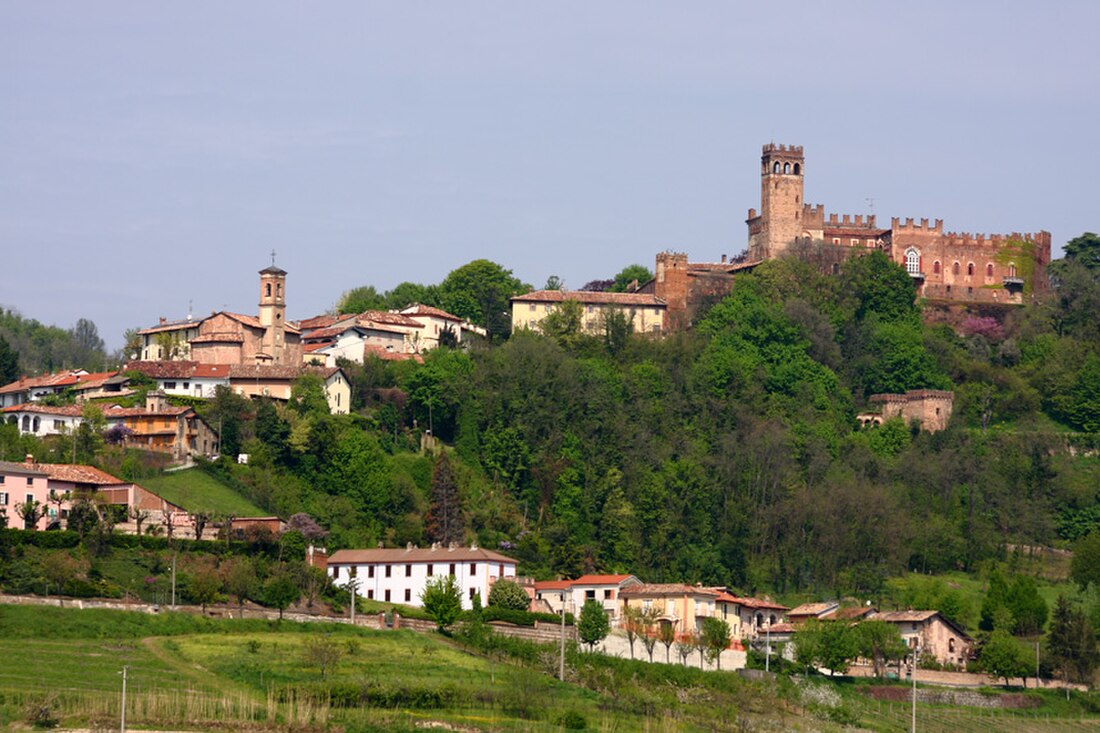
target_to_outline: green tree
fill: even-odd
[[[457,620],[462,610],[461,591],[454,576],[434,576],[427,581],[423,590],[420,595],[421,605],[437,624],[437,629],[443,634]]]
[[[1007,600],[1014,619],[1013,632],[1018,635],[1032,635],[1041,633],[1049,614],[1048,606],[1039,593],[1035,580],[1029,576],[1017,575],[1009,589]]]
[[[651,663],[652,663],[654,650],[657,642],[657,637],[656,628],[658,624],[659,611],[656,607],[643,610],[641,617],[642,628],[640,637],[642,641]]]
[[[1009,609],[1009,586],[999,569],[995,568],[990,573],[988,590],[982,604],[980,615],[979,629],[986,631],[992,631],[996,626],[998,612],[1004,609]]]
[[[325,392],[324,381],[319,374],[310,372],[299,376],[292,385],[289,407],[302,416],[324,417],[330,414],[329,404]]]
[[[2,334],[0,334],[0,386],[8,384],[18,379],[20,375],[19,356]]]
[[[631,659],[634,659],[634,646],[640,634],[644,632],[643,612],[641,607],[636,606],[626,605],[623,610],[621,622],[621,626],[627,638],[631,655]]]
[[[318,667],[320,671],[322,680],[326,678],[328,673],[336,667],[343,655],[343,651],[337,641],[329,635],[318,634],[308,638],[304,645],[304,660],[307,665]]]
[[[1070,568],[1070,577],[1083,589],[1090,585],[1100,588],[1100,531],[1094,531],[1073,545],[1073,551]]]
[[[263,591],[263,600],[266,605],[277,608],[279,612],[279,619],[282,620],[285,609],[298,601],[301,596],[301,591],[293,576],[285,570],[279,570],[265,583]]]
[[[802,625],[795,634],[796,659],[807,670],[817,667],[829,668],[831,675],[846,672],[851,662],[859,653],[860,641],[854,628],[842,622],[811,619]]]
[[[542,333],[549,337],[554,339],[564,348],[575,348],[584,334],[582,330],[582,319],[583,307],[578,300],[566,299],[557,304],[552,311],[541,321],[540,326]]]
[[[657,637],[661,643],[666,647],[666,663],[670,663],[670,651],[671,647],[676,640],[676,632],[674,624],[668,621],[664,621],[659,624],[657,632]]]
[[[526,592],[519,584],[506,578],[501,578],[494,583],[488,595],[488,606],[519,611],[526,611],[530,606],[530,600]]]
[[[721,670],[721,655],[730,645],[732,640],[731,631],[728,623],[722,619],[712,617],[704,619],[702,627],[702,638],[707,650],[707,657],[715,662],[717,669]]]
[[[580,641],[589,646],[590,651],[594,650],[594,646],[606,638],[610,631],[608,616],[598,601],[589,598],[584,604],[581,609],[577,630]]]
[[[489,260],[479,259],[455,269],[440,283],[439,293],[445,310],[461,318],[469,320],[486,328],[490,338],[508,335],[511,323],[509,298],[530,291],[531,287],[512,276],[512,272]]]
[[[605,347],[610,354],[614,355],[620,353],[626,346],[633,332],[633,325],[630,318],[622,309],[614,308],[607,308],[600,313],[600,332]]]
[[[462,543],[464,536],[464,525],[461,500],[459,494],[457,478],[454,473],[448,453],[444,450],[436,461],[432,471],[431,490],[431,502],[425,521],[425,530],[428,540],[443,544]]]
[[[337,303],[336,311],[341,314],[358,314],[370,310],[387,310],[387,304],[385,296],[381,294],[371,285],[363,285],[344,292]]]
[[[37,529],[37,522],[44,516],[46,509],[40,502],[32,498],[24,502],[16,503],[15,506],[16,513],[23,519],[23,528],[27,530],[33,530]]]
[[[1006,687],[1012,677],[1019,677],[1025,680],[1026,687],[1026,676],[1030,671],[1032,662],[1030,653],[1013,638],[1010,633],[1002,629],[996,629],[990,634],[989,638],[982,647],[981,662],[985,670],[994,677],[1004,678]]]
[[[877,677],[885,677],[886,667],[888,661],[904,658],[908,650],[895,625],[884,621],[874,620],[865,620],[854,627],[857,638],[858,655],[864,658],[872,660],[873,673]]]
[[[200,604],[203,614],[205,614],[207,605],[213,603],[218,600],[222,587],[222,581],[213,565],[202,564],[195,567],[190,573],[187,586],[187,591],[192,600]]]
[[[1100,236],[1092,232],[1086,232],[1081,235],[1070,240],[1062,247],[1066,259],[1079,263],[1091,270],[1100,270]]]
[[[248,600],[254,600],[260,588],[253,561],[244,555],[230,559],[222,564],[221,569],[224,587],[228,593],[237,599],[239,618],[243,618],[243,605]]]
[[[616,275],[610,288],[611,292],[627,292],[632,283],[636,281],[639,286],[643,285],[653,279],[653,273],[644,266],[637,264],[633,264],[627,266]]]
[[[1064,596],[1059,596],[1055,608],[1051,622],[1048,645],[1048,651],[1066,682],[1090,683],[1100,659],[1097,647],[1097,639],[1091,623],[1084,611],[1074,608]]]

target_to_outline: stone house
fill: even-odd
[[[965,667],[974,652],[974,640],[959,626],[935,610],[881,612],[871,615],[871,619],[884,621],[894,625],[898,630],[903,640],[910,649],[919,649],[920,656],[925,657],[931,655],[939,664],[956,666],[961,669]]]

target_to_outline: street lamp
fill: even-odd
[[[562,592],[562,600],[561,615],[562,621],[561,626],[560,649],[559,672],[559,679],[564,682],[565,668],[565,626],[567,603],[564,589]],[[575,605],[571,600],[568,604],[573,605],[575,613]]]
[[[356,622],[356,601],[358,582],[356,578],[352,577],[348,581],[345,586],[348,590],[351,596],[350,615],[350,623],[354,626]]]
[[[120,732],[125,733],[126,727],[126,689],[128,665],[123,667],[121,672],[122,678],[121,706],[120,717]]]

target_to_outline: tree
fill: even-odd
[[[859,656],[871,660],[874,676],[879,677],[884,677],[886,673],[886,665],[888,661],[903,658],[907,653],[908,649],[895,625],[884,621],[874,620],[867,620],[859,623],[855,628],[855,632],[858,639],[857,651]]]
[[[29,500],[15,504],[16,513],[23,519],[24,525],[24,529],[29,530],[37,529],[37,522],[44,516],[45,510],[41,502],[30,498]]]
[[[289,407],[302,416],[324,417],[331,413],[325,391],[324,381],[319,374],[310,372],[303,374],[296,379],[292,386]]]
[[[150,518],[150,512],[137,506],[132,506],[129,511],[130,513],[130,517],[134,520],[136,527],[136,534],[140,536],[142,533],[142,524]]]
[[[336,305],[336,311],[341,314],[356,314],[371,310],[386,310],[387,304],[385,296],[379,293],[373,286],[367,285],[354,288],[343,293]]]
[[[285,609],[298,601],[301,596],[301,591],[291,574],[284,569],[279,571],[268,580],[264,587],[263,594],[264,604],[279,609],[279,619],[282,620]]]
[[[6,385],[18,379],[20,375],[19,356],[2,334],[0,334],[0,385]]]
[[[644,266],[637,264],[633,264],[627,266],[616,275],[610,288],[611,292],[627,292],[630,287],[635,283],[639,286],[644,284],[653,279],[653,273]]]
[[[200,604],[203,614],[205,614],[206,606],[214,602],[218,599],[222,586],[222,580],[212,566],[204,564],[196,567],[191,571],[187,589],[192,600]]]
[[[604,344],[610,354],[617,354],[626,346],[633,331],[633,325],[631,319],[621,309],[611,308],[603,311],[600,316],[600,330]]]
[[[707,650],[707,655],[710,660],[716,663],[717,669],[721,670],[721,653],[730,646],[732,640],[731,631],[728,623],[722,619],[711,617],[704,619],[702,629],[702,638]]]
[[[201,540],[205,527],[211,520],[212,516],[210,512],[200,511],[190,513],[190,518],[192,522],[196,540]]]
[[[1067,260],[1071,260],[1081,264],[1091,270],[1100,270],[1100,236],[1092,232],[1086,232],[1081,235],[1070,240],[1063,246],[1063,251]]]
[[[1013,634],[1027,636],[1041,633],[1049,614],[1048,606],[1039,593],[1035,580],[1027,575],[1018,575],[1014,580],[1008,594],[1008,607],[1012,612],[1014,620]]]
[[[590,651],[594,650],[594,646],[606,638],[610,631],[610,626],[607,614],[599,602],[593,599],[589,599],[582,605],[577,631],[581,642],[589,646]]]
[[[830,670],[830,675],[847,671],[851,660],[859,654],[859,641],[856,631],[846,623],[842,622],[811,619],[799,628],[795,635],[796,651],[796,659],[808,670],[814,667],[823,667]]]
[[[527,292],[532,288],[512,276],[512,272],[495,263],[485,259],[478,259],[460,267],[451,272],[439,285],[439,293],[443,308],[453,314],[486,328],[490,338],[506,336],[510,329],[510,300],[512,296]]]
[[[221,569],[223,577],[224,587],[229,594],[236,597],[238,604],[238,612],[239,618],[243,618],[243,606],[246,601],[254,599],[259,588],[259,584],[253,561],[249,557],[233,557],[223,564]]]
[[[691,632],[684,632],[677,641],[676,644],[678,655],[683,666],[687,666],[687,660],[696,648],[696,636]]]
[[[621,622],[621,626],[627,638],[631,655],[631,659],[634,659],[634,645],[639,635],[643,628],[643,612],[640,607],[627,604],[623,610]]]
[[[1100,588],[1100,530],[1095,530],[1074,544],[1070,568],[1070,577],[1083,589],[1090,585]]]
[[[1051,622],[1048,646],[1049,653],[1062,673],[1063,679],[1068,682],[1090,683],[1100,660],[1095,632],[1085,612],[1072,606],[1065,596],[1059,596],[1055,608]]]
[[[337,666],[344,653],[335,639],[327,635],[314,635],[307,639],[304,646],[304,660],[308,665],[319,667],[322,679],[326,678],[328,672]]]
[[[565,282],[558,275],[549,275],[543,288],[545,290],[565,290]]]
[[[329,534],[309,513],[299,512],[292,515],[287,522],[287,531],[299,531],[305,539],[310,542],[317,542],[325,539]]]
[[[659,624],[657,634],[658,639],[666,647],[666,663],[670,663],[670,650],[672,645],[676,640],[676,633],[674,624],[668,621],[664,621]]]
[[[988,590],[982,604],[979,625],[979,629],[986,631],[994,631],[998,611],[1008,608],[1008,584],[1003,575],[998,568],[994,568],[990,573]]]
[[[494,583],[488,595],[488,606],[519,611],[526,611],[530,606],[530,600],[526,592],[519,584],[506,578],[501,578]]]
[[[641,617],[641,638],[649,658],[651,664],[653,660],[653,653],[657,642],[656,627],[660,613],[656,607],[651,607],[644,610]]]
[[[428,540],[444,544],[462,543],[464,535],[464,525],[457,481],[448,455],[445,451],[440,454],[433,467],[431,491],[431,503],[425,521],[425,529]]]
[[[450,575],[430,577],[420,595],[421,603],[424,609],[434,620],[440,633],[446,633],[447,629],[456,621],[460,614],[462,609],[461,591],[455,577]]]
[[[579,301],[571,299],[566,299],[557,304],[554,308],[540,323],[541,330],[545,335],[554,339],[564,348],[572,348],[576,346],[582,336],[582,321],[583,307]]]
[[[1031,654],[1015,640],[1008,631],[1001,629],[995,629],[982,647],[981,662],[985,670],[993,676],[1004,678],[1006,687],[1011,677],[1020,677],[1025,679],[1031,668]]]

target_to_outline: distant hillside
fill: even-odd
[[[262,516],[268,514],[232,489],[208,474],[198,469],[188,469],[141,480],[141,485],[156,493],[165,499],[190,511],[203,511],[240,516]]]

